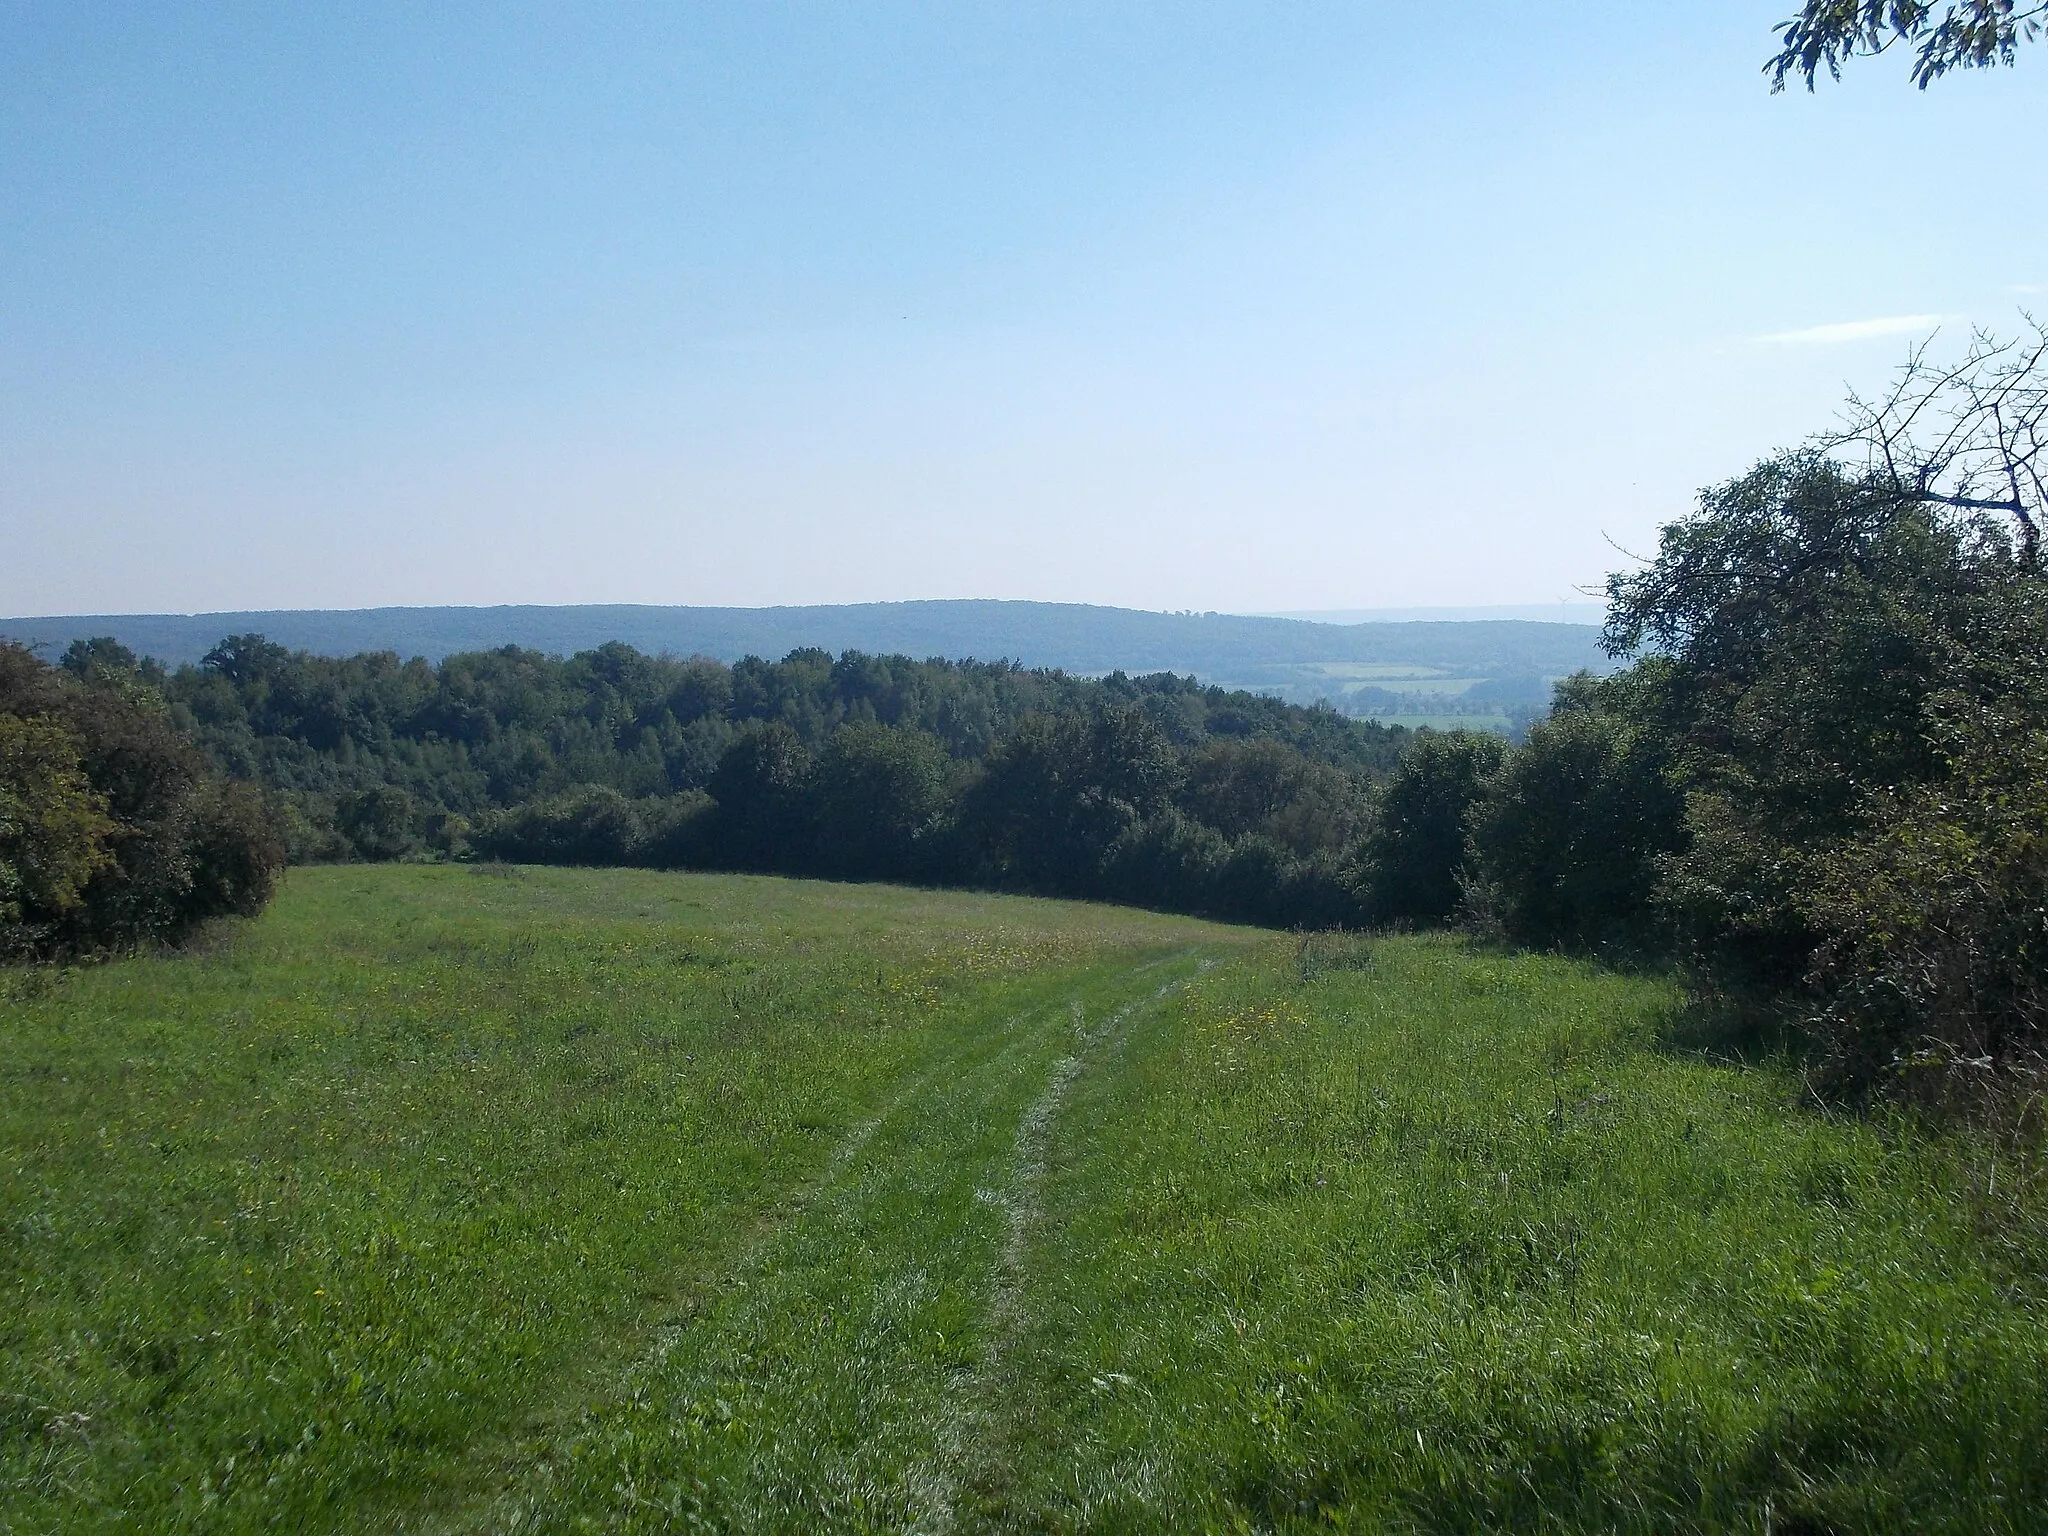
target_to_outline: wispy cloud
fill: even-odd
[[[2035,295],[2048,294],[2048,284],[2038,283],[2019,283],[2008,285],[2007,291],[2021,295]]]
[[[1940,314],[1915,314],[1880,317],[1816,326],[1764,335],[1756,339],[1763,342],[1786,344],[1833,344],[1898,335],[1925,332],[1954,317]]]

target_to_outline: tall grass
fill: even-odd
[[[1675,1057],[1655,1046],[1671,989],[1553,959],[1472,953],[1451,940],[1407,939],[1266,956],[1202,980],[1139,1029],[1116,1067],[1084,1080],[1034,1258],[1035,1327],[1010,1388],[1009,1446],[983,1508],[988,1525],[1014,1529],[2037,1530],[2048,1524],[2048,1256],[2009,1222],[1987,1242],[1972,1146],[1799,1110],[1796,1077]]]
[[[758,879],[412,867],[295,871],[271,914],[207,953],[135,960],[72,973],[51,987],[19,972],[0,1015],[0,1530],[345,1528],[465,1500],[472,1480],[500,1475],[491,1456],[615,1381],[655,1329],[686,1312],[868,1115],[933,1059],[1072,975],[1221,929],[1064,905]]]
[[[1100,907],[735,877],[386,867],[295,872],[273,912],[204,953],[120,962],[43,983],[14,973],[0,1027],[0,1530],[1769,1530],[2036,1530],[2048,1499],[2048,1269],[2036,1204],[1984,1141],[1807,1109],[1789,1068],[1715,1063],[1665,1045],[1677,995],[1667,982],[1430,938],[1285,938]]]

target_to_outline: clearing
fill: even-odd
[[[1789,1068],[1710,1061],[1664,1044],[1678,1000],[1668,983],[1438,938],[1294,938],[1080,903],[697,874],[383,866],[294,871],[270,913],[199,952],[0,981],[0,1530],[752,1531],[2042,1529],[2048,1502],[2048,1256],[2022,1167],[1988,1141],[1806,1111]]]

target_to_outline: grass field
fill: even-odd
[[[1413,730],[1430,729],[1442,732],[1457,731],[1491,732],[1502,735],[1510,734],[1514,722],[1504,713],[1493,714],[1377,714],[1367,717],[1379,725],[1404,727]]]
[[[2025,1174],[1987,1142],[1803,1110],[1789,1069],[1712,1063],[1661,1044],[1677,1000],[1666,983],[1427,938],[1306,940],[1080,904],[702,875],[390,867],[295,871],[271,912],[198,953],[5,980],[0,1013],[0,1530],[1101,1530],[2036,1530],[2048,1525],[2048,1267]]]

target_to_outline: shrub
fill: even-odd
[[[1219,831],[1170,807],[1159,814],[1128,826],[1105,859],[1102,879],[1105,895],[1158,909],[1207,914],[1218,911],[1220,875],[1230,856],[1230,842]]]
[[[420,809],[406,791],[393,785],[383,785],[343,793],[335,799],[335,826],[341,841],[355,858],[370,861],[389,861],[422,851]]]
[[[540,864],[597,866],[633,864],[644,840],[644,825],[635,804],[617,791],[600,786],[584,786],[562,795],[487,814],[471,832],[471,845],[477,853],[489,859]]]
[[[191,907],[201,916],[255,916],[267,903],[285,864],[285,851],[276,818],[255,786],[206,777],[197,784],[188,805],[188,842],[191,852]]]
[[[1364,842],[1363,908],[1373,921],[1445,922],[1460,910],[1471,820],[1484,794],[1487,779],[1500,767],[1507,747],[1498,737],[1486,733],[1423,734],[1390,779],[1378,801],[1376,824]]]
[[[1952,743],[1959,770],[1951,781],[1879,797],[1868,834],[1818,856],[1802,892],[1802,910],[1819,935],[1809,979],[1824,1001],[1812,1020],[1838,1083],[1859,1090],[1886,1080],[1916,1089],[1951,1084],[1954,1073],[2017,1061],[2039,1066],[2048,1025],[2048,727],[1994,715],[1991,723]]]
[[[1559,685],[1551,716],[1535,726],[1490,781],[1472,827],[1476,862],[1496,919],[1509,938],[1535,946],[1651,952],[1667,942],[1669,920],[1653,901],[1661,857],[1683,845],[1685,802],[1671,778],[1671,739],[1644,718],[1639,677],[1601,681],[1584,674]]]
[[[701,862],[703,826],[713,802],[701,792],[633,800],[607,787],[585,785],[558,796],[488,813],[467,832],[467,851],[484,858],[510,862],[578,866],[642,866],[666,868]]]
[[[272,814],[257,790],[220,780],[174,727],[169,710],[145,674],[108,649],[74,651],[68,670],[47,667],[21,646],[0,644],[0,754],[7,760],[0,803],[10,901],[19,914],[6,918],[5,948],[39,954],[90,952],[152,942],[176,943],[207,918],[258,911],[271,892],[285,855]]]
[[[1652,649],[1625,680],[1630,722],[1668,742],[1668,777],[1686,796],[1682,834],[1660,861],[1654,901],[1670,918],[1676,949],[1709,988],[1747,1010],[1798,1018],[1844,1090],[1862,1093],[1908,1063],[2004,1063],[2039,1056],[2044,1015],[2044,853],[2048,822],[2043,721],[2048,719],[2048,584],[2005,527],[1982,516],[1983,500],[1944,506],[1920,473],[1898,475],[1882,463],[1858,474],[1817,453],[1778,457],[1704,496],[1698,516],[1665,528],[1659,557],[1643,571],[1611,580],[1610,650]]]
[[[80,904],[91,877],[112,860],[108,844],[117,828],[81,765],[76,737],[59,721],[0,713],[0,932],[12,936],[11,948],[25,948]]]

